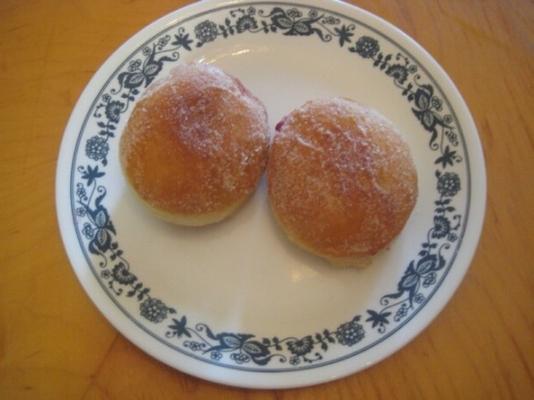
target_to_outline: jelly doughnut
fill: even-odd
[[[266,166],[269,142],[267,115],[263,104],[246,89],[241,82],[214,66],[203,64],[181,64],[173,69],[166,78],[151,84],[136,104],[121,137],[119,148],[121,166],[127,181],[144,204],[161,218],[180,225],[197,226],[218,222],[231,214],[253,193]]]
[[[269,199],[274,216],[291,241],[308,251],[326,259],[335,265],[352,266],[362,266],[368,263],[368,258],[383,249],[400,233],[414,208],[418,191],[416,170],[407,144],[391,122],[374,110],[343,97],[310,101],[293,111],[278,124],[272,141],[267,169]]]

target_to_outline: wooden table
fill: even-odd
[[[381,399],[488,398],[519,399],[534,398],[534,6],[531,1],[360,0],[355,3],[397,25],[424,46],[450,74],[464,96],[478,125],[487,163],[489,193],[485,225],[478,252],[465,279],[452,301],[426,330],[402,350],[368,370],[331,383],[308,388],[283,391],[251,391],[214,384],[180,373],[147,356],[118,334],[91,303],[74,276],[60,240],[54,206],[54,178],[58,148],[66,121],[81,91],[101,63],[126,39],[151,21],[179,7],[184,2],[167,0],[114,1],[102,0],[27,1],[3,0],[0,4],[0,146],[1,165],[0,212],[2,227],[0,241],[0,399],[67,399],[138,399],[167,398],[308,399],[355,398]]]

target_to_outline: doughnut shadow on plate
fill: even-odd
[[[247,216],[251,214],[253,206],[254,198],[258,194],[254,193],[248,198],[230,215],[224,219],[215,223],[201,226],[193,226],[177,225],[158,216],[148,207],[142,201],[129,185],[126,185],[123,201],[127,202],[129,208],[143,219],[143,225],[146,226],[147,231],[154,229],[163,234],[175,237],[194,238],[197,240],[203,238],[211,238],[231,234],[234,229],[240,224],[246,222]]]

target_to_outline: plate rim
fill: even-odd
[[[486,175],[483,154],[477,129],[471,114],[460,93],[448,75],[432,56],[413,39],[387,21],[358,7],[333,0],[316,0],[311,5],[302,0],[282,2],[273,2],[257,0],[247,1],[219,1],[215,0],[197,3],[175,10],[151,23],[130,37],[102,63],[83,91],[74,107],[62,139],[56,173],[56,207],[59,227],[65,249],[72,267],[80,283],[97,308],[116,329],[138,347],[155,358],[175,368],[193,375],[216,382],[244,387],[263,388],[280,388],[295,387],[320,383],[354,373],[373,364],[394,353],[418,335],[442,310],[456,291],[471,263],[479,240],[485,212],[486,194]],[[65,150],[75,146],[69,146],[78,139],[76,135],[69,140],[69,133],[79,126],[78,113],[83,117],[88,110],[81,105],[91,102],[90,89],[100,82],[99,75],[108,76],[103,70],[111,68],[115,59],[124,59],[121,53],[131,54],[128,48],[144,41],[154,31],[156,36],[190,15],[196,15],[203,11],[208,12],[216,8],[224,8],[238,5],[245,3],[299,5],[308,7],[318,4],[329,11],[338,13],[355,18],[360,18],[354,14],[360,13],[382,28],[386,28],[393,32],[395,40],[400,37],[421,54],[413,58],[419,62],[423,61],[425,67],[430,66],[437,71],[431,73],[427,71],[429,78],[438,75],[446,84],[441,87],[451,106],[451,112],[461,110],[463,121],[466,156],[469,150],[469,161],[466,160],[471,186],[471,199],[467,203],[469,222],[465,224],[464,238],[467,242],[456,251],[466,253],[463,257],[465,265],[460,274],[447,274],[447,283],[450,288],[445,294],[442,290],[437,290],[433,293],[434,311],[430,313],[417,313],[412,316],[419,315],[418,326],[411,325],[410,333],[390,342],[394,348],[385,351],[382,355],[366,362],[364,367],[346,368],[344,372],[325,376],[321,379],[305,379],[316,374],[310,374],[310,370],[284,371],[294,376],[304,373],[298,382],[268,382],[267,374],[243,370],[236,370],[238,377],[230,381],[217,374],[202,373],[202,366],[207,367],[204,361],[194,361],[201,363],[199,368],[186,368],[183,364],[171,359],[177,357],[164,357],[160,352],[147,348],[143,338],[125,329],[122,323],[116,322],[116,310],[110,310],[102,304],[112,301],[103,293],[95,293],[77,263],[79,257],[68,243],[69,237],[61,210],[63,206],[61,193],[65,191],[61,184],[64,175],[70,175],[70,168],[65,172],[62,168],[63,164],[71,165],[70,157],[65,157]],[[242,375],[251,374],[263,382],[243,380]],[[314,369],[318,371],[350,361],[350,359]],[[96,284],[96,278],[89,273],[89,282],[93,278]],[[186,364],[192,360],[190,356],[186,356]],[[455,102],[459,103],[455,108],[451,105]],[[474,231],[468,238],[468,230]],[[458,262],[453,259],[451,266]],[[473,205],[480,206],[477,211]],[[479,202],[475,202],[475,193]],[[184,12],[186,16],[179,18]],[[219,369],[223,366],[215,366]]]

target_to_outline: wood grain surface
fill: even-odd
[[[56,221],[54,197],[55,166],[63,130],[77,98],[98,66],[126,39],[153,20],[186,3],[174,0],[41,0],[1,0],[0,5],[0,267],[0,399],[307,399],[534,399],[534,6],[532,1],[466,0],[360,0],[355,3],[395,24],[422,44],[442,65],[458,86],[475,117],[485,152],[488,177],[488,202],[485,224],[479,248],[466,278],[447,307],[422,334],[400,351],[374,367],[341,380],[309,388],[278,391],[260,391],[231,388],[197,379],[172,369],[147,356],[116,332],[89,300],[73,274],[62,245]]]

